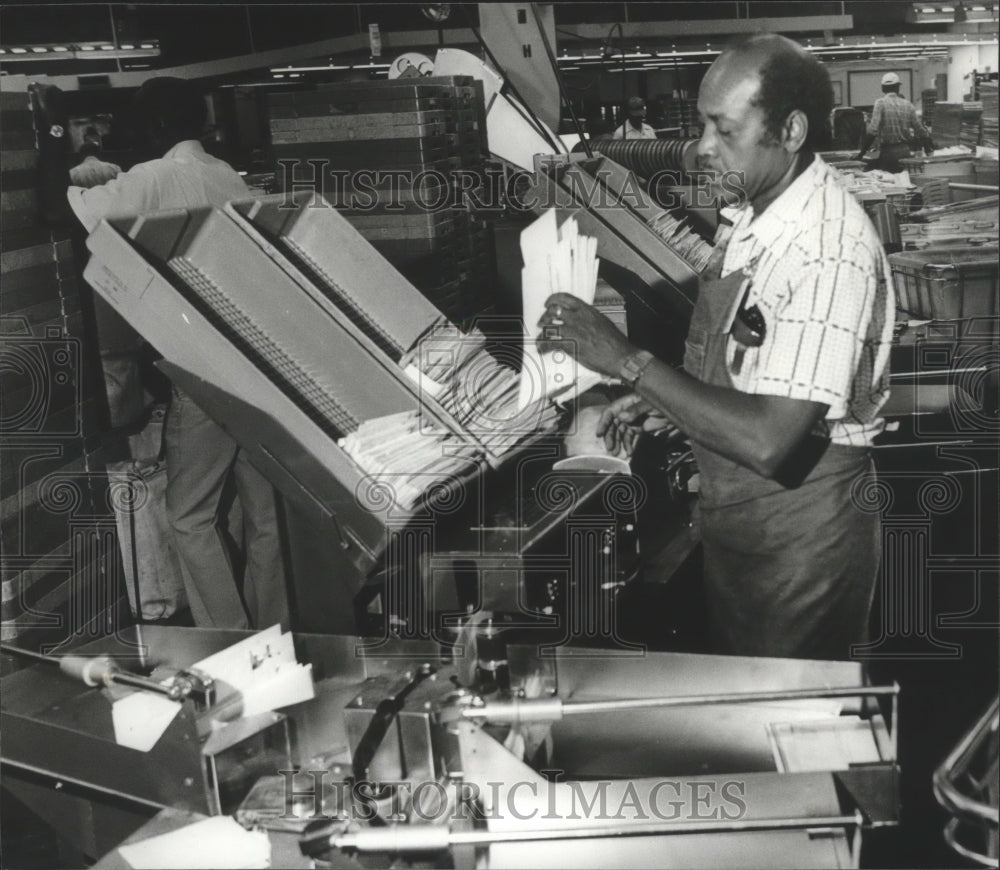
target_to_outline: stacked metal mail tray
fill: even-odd
[[[362,570],[372,567],[386,541],[386,527],[500,462],[532,434],[552,429],[559,411],[542,399],[520,412],[517,402],[518,373],[495,360],[483,335],[458,331],[335,210],[307,191],[296,198],[279,195],[229,204],[225,211],[211,208],[172,211],[102,222],[87,241],[93,255],[84,277],[166,357],[170,377],[231,432],[276,486],[308,512],[336,528],[344,548]],[[387,452],[376,436],[392,430],[400,449]]]
[[[491,305],[494,270],[491,227],[471,213],[462,191],[482,188],[487,147],[482,84],[469,77],[436,77],[335,85],[315,90],[270,95],[269,109],[271,142],[282,190],[301,189],[303,181],[312,182],[364,236],[453,322],[461,324]]]

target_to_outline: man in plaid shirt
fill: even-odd
[[[911,157],[910,142],[920,142],[928,155],[934,150],[929,133],[918,118],[913,104],[900,95],[900,78],[895,72],[887,72],[882,79],[882,91],[886,95],[877,100],[857,159],[861,159],[873,142],[879,141],[879,157],[872,163],[872,167],[898,173],[903,168],[901,160]]]
[[[715,653],[846,660],[865,642],[881,551],[880,520],[870,495],[875,479],[869,447],[884,425],[880,412],[888,394],[888,360],[894,320],[894,301],[887,259],[871,221],[816,153],[825,136],[833,99],[828,73],[815,58],[784,36],[754,36],[723,52],[705,76],[697,103],[705,129],[698,151],[703,164],[721,175],[724,190],[735,177],[742,181],[743,202],[723,214],[732,221],[701,277],[698,300],[690,322],[683,370],[675,369],[632,345],[602,314],[566,293],[551,296],[539,326],[562,341],[549,347],[570,351],[587,368],[620,378],[635,391],[611,404],[598,427],[611,448],[634,442],[635,433],[673,425],[689,437],[700,471],[699,511],[705,564],[704,581]]]

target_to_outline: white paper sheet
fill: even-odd
[[[248,832],[229,816],[215,816],[162,835],[158,835],[136,843],[119,847],[119,853],[136,870],[187,870],[193,868],[266,868],[270,866],[270,843],[266,832]]]
[[[580,234],[576,219],[568,218],[560,227],[555,210],[548,210],[521,232],[522,272],[522,299],[525,330],[525,343],[519,399],[519,411],[542,398],[559,393],[559,401],[568,401],[602,380],[601,376],[578,364],[573,357],[561,350],[540,354],[535,343],[538,336],[537,323],[544,313],[546,300],[555,292],[568,293],[591,305],[595,297],[598,265],[596,254],[597,239]]]
[[[251,715],[310,699],[315,696],[310,665],[302,665],[297,662],[291,633],[281,633],[280,625],[275,625],[252,636],[197,663],[194,668],[238,690],[243,698],[243,715]]]
[[[159,694],[140,690],[114,701],[112,705],[112,717],[116,744],[144,752],[151,750],[181,709],[182,704]]]

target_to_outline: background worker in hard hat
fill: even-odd
[[[645,123],[646,111],[646,103],[642,97],[635,96],[629,98],[626,104],[626,111],[627,117],[625,121],[613,134],[614,138],[627,139],[657,139],[656,133],[653,128]]]
[[[882,79],[882,89],[884,96],[875,102],[872,115],[867,127],[857,159],[861,159],[873,142],[878,141],[879,157],[871,163],[872,167],[891,172],[900,172],[904,168],[901,161],[912,156],[910,144],[914,142],[922,145],[927,154],[932,153],[934,147],[928,131],[921,122],[912,103],[900,95],[900,77],[894,72],[887,72]]]

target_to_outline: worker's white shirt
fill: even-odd
[[[626,121],[623,125],[616,129],[613,135],[616,138],[641,139],[657,139],[655,131],[650,125],[643,123],[640,129],[635,128],[630,121]]]
[[[248,197],[249,190],[240,175],[227,163],[208,154],[198,140],[185,140],[175,145],[163,157],[139,164],[108,182],[93,188],[69,187],[67,197],[74,212],[89,233],[103,218],[132,216],[165,209],[192,208],[209,205],[222,206],[229,200]]]

